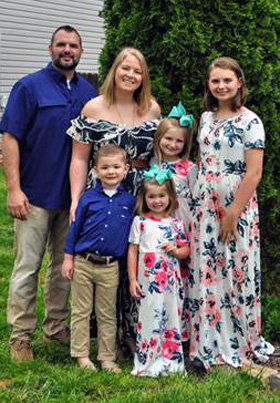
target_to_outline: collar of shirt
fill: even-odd
[[[66,76],[62,74],[59,70],[53,67],[52,62],[51,62],[47,65],[46,69],[48,73],[49,74],[50,74],[54,81],[55,81],[58,83],[62,82],[66,85],[67,85],[66,80]],[[78,76],[76,72],[74,72],[74,75],[70,82],[71,85],[73,82],[77,82],[78,78]]]
[[[96,181],[95,189],[100,193],[106,194],[107,195],[103,188],[100,180],[98,178]],[[124,188],[122,184],[120,184],[116,189],[116,193],[114,194],[118,193],[120,194],[124,192]]]
[[[114,196],[113,195],[117,193],[117,188],[113,188],[115,189],[103,189],[104,193],[108,195],[110,197]]]

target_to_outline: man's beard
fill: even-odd
[[[57,57],[53,57],[52,60],[53,65],[59,69],[59,70],[68,71],[75,70],[75,69],[79,63],[79,59],[73,60],[75,59],[72,59],[72,63],[66,64],[61,63],[60,61],[61,57],[59,56]]]

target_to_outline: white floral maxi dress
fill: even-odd
[[[177,218],[171,218],[158,219],[136,216],[132,224],[129,242],[139,245],[138,278],[143,294],[139,306],[139,313],[137,327],[136,350],[132,375],[157,377],[164,376],[179,372],[184,373],[184,363],[181,339],[181,318],[184,295],[183,285],[180,273],[179,261],[171,255],[165,253],[162,249],[162,243],[169,241],[183,247],[186,243],[186,237],[182,221]]]
[[[231,239],[228,246],[219,241],[220,222],[223,210],[229,207],[233,200],[237,189],[246,172],[245,151],[253,149],[263,149],[265,137],[263,125],[258,116],[247,108],[240,116],[225,120],[214,120],[212,112],[205,112],[201,117],[199,138],[200,152],[200,167],[193,200],[194,217],[192,237],[192,254],[189,286],[191,321],[191,335],[190,358],[200,358],[206,368],[216,364],[228,364],[236,367],[248,364],[253,360],[265,361],[273,351],[273,346],[265,342],[261,336],[260,291],[260,249],[258,208],[256,193],[254,193],[238,219],[238,230],[237,241]]]
[[[182,219],[189,240],[192,230],[192,213],[190,208],[192,200],[192,195],[197,175],[197,166],[189,160],[180,159],[172,162],[166,161],[160,161],[154,157],[150,160],[150,164],[155,164],[165,169],[168,168],[172,171],[172,177],[175,183],[176,189],[177,208],[175,214]],[[181,274],[184,285],[185,295],[182,316],[183,323],[182,336],[183,341],[189,340],[190,336],[190,316],[188,304],[189,299],[188,296],[188,282],[190,259],[190,255],[188,258],[180,261]]]

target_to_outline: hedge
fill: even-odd
[[[268,292],[279,293],[278,288],[280,281],[280,120],[279,112],[280,108],[280,0],[270,0],[227,1],[223,0],[138,0],[105,0],[102,15],[105,21],[106,41],[100,57],[100,76],[104,78],[118,50],[125,46],[133,46],[139,48],[147,59],[150,69],[153,93],[165,113],[180,99],[196,117],[200,117],[205,81],[205,71],[210,62],[218,56],[229,56],[238,60],[244,70],[249,90],[247,106],[258,114],[263,121],[267,136],[263,178],[258,190],[261,222],[263,289]]]

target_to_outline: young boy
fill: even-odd
[[[95,187],[86,191],[80,199],[75,216],[75,220],[71,225],[65,248],[65,254],[62,269],[62,274],[65,278],[72,279],[71,347],[71,356],[76,358],[80,367],[97,370],[89,357],[90,347],[89,320],[93,304],[93,296],[98,325],[98,359],[101,363],[102,369],[116,373],[122,372],[115,362],[116,356],[116,299],[119,277],[118,259],[124,255],[127,249],[129,232],[133,216],[135,198],[126,192],[121,184],[128,167],[125,150],[115,145],[109,144],[100,148],[95,159],[95,169],[98,179]],[[95,294],[92,293],[95,286]]]

